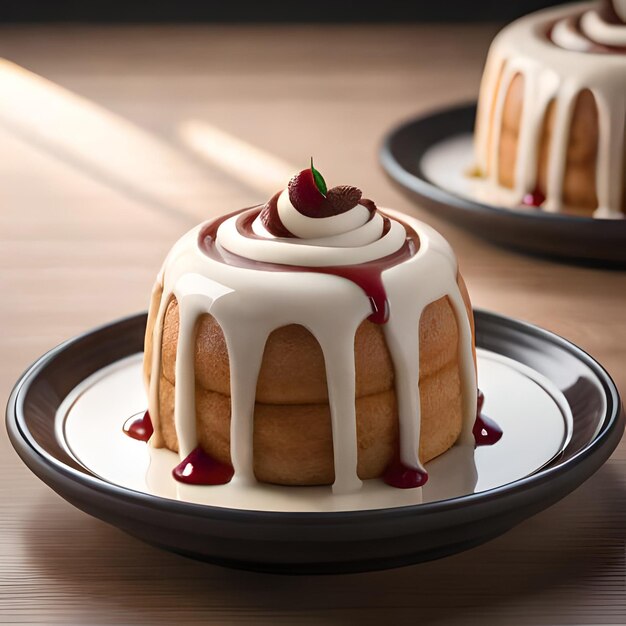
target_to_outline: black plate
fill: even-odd
[[[551,379],[563,392],[571,406],[574,419],[572,439],[559,459],[531,476],[494,490],[438,502],[390,509],[332,513],[286,513],[234,510],[169,500],[113,485],[90,473],[67,454],[54,432],[55,413],[61,402],[77,384],[106,365],[142,350],[146,314],[142,314],[112,323],[64,343],[36,361],[15,386],[7,405],[7,428],[11,441],[22,459],[34,473],[73,505],[147,542],[184,555],[234,567],[282,573],[341,573],[394,567],[445,556],[485,542],[564,497],[597,470],[617,446],[625,426],[616,387],[602,367],[579,348],[552,333],[524,323],[482,311],[476,311],[477,345],[523,362]]]
[[[381,164],[393,182],[412,199],[417,199],[420,205],[472,232],[476,235],[507,247],[536,254],[608,266],[626,266],[626,220],[605,220],[526,210],[518,210],[483,204],[443,189],[429,180],[422,170],[421,161],[427,151],[440,142],[456,136],[473,132],[476,110],[476,104],[465,104],[418,117],[402,124],[390,132],[386,137],[380,151]]]

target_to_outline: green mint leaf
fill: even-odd
[[[318,189],[322,194],[322,195],[326,196],[327,192],[327,186],[324,179],[322,175],[319,171],[314,168],[312,156],[311,158],[311,169],[315,184]]]

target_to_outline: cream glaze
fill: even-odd
[[[608,23],[603,19],[598,10],[588,10],[581,16],[580,25],[580,30],[592,40],[597,43],[609,46],[621,47],[626,45],[626,29],[625,25],[621,23],[617,24]]]
[[[596,44],[613,48],[621,48],[626,47],[626,25],[623,18],[625,7],[617,0],[613,0],[612,7],[619,22],[609,22],[604,15],[600,5],[591,8],[559,20],[554,25],[550,33],[551,40],[557,45],[568,50],[583,51],[593,51]],[[623,52],[623,49],[615,52]]]
[[[195,423],[194,347],[196,322],[202,314],[210,313],[222,327],[229,353],[231,384],[231,458],[235,473],[233,481],[248,484],[255,481],[253,466],[253,420],[257,379],[267,338],[274,329],[290,324],[301,324],[315,336],[321,347],[325,361],[333,437],[335,480],[333,488],[334,493],[349,493],[359,489],[362,483],[357,475],[357,438],[356,433],[354,339],[357,328],[372,312],[368,296],[355,283],[339,276],[308,271],[268,271],[227,264],[207,256],[198,246],[198,237],[205,224],[192,229],[175,244],[165,261],[156,283],[153,298],[161,294],[153,336],[149,384],[149,410],[155,428],[151,445],[160,446],[158,385],[161,363],[162,328],[167,305],[173,296],[178,300],[180,320],[176,360],[175,419],[180,458],[184,459],[198,444]],[[399,415],[400,459],[408,467],[423,470],[418,454],[420,430],[419,366],[419,319],[427,305],[447,295],[455,312],[459,331],[459,357],[462,385],[464,421],[460,441],[471,442],[476,409],[476,375],[473,358],[471,325],[457,282],[457,262],[452,249],[443,237],[424,223],[387,209],[383,215],[391,220],[391,229],[376,244],[400,229],[406,239],[405,222],[419,237],[420,245],[415,255],[385,270],[382,275],[391,313],[383,328],[394,366]],[[269,250],[274,249],[273,263],[301,264],[302,258],[286,254],[305,248],[325,252],[311,259],[309,265],[328,266],[323,257],[331,252],[341,258],[343,265],[359,263],[364,247],[338,248],[307,246],[305,240],[269,238],[263,242]],[[243,241],[233,244],[241,254]],[[221,239],[220,232],[228,220],[218,228],[218,247]]]
[[[478,169],[486,176],[487,192],[494,191],[496,196],[505,197],[510,205],[519,205],[526,194],[534,190],[537,176],[540,132],[549,103],[555,101],[555,121],[548,159],[545,211],[558,212],[562,205],[562,187],[571,119],[578,94],[588,88],[595,98],[599,116],[599,134],[596,170],[596,189],[598,205],[593,217],[606,218],[621,218],[624,159],[624,125],[626,114],[626,54],[591,54],[581,50],[582,43],[569,22],[575,15],[595,13],[599,5],[595,3],[583,3],[537,12],[513,22],[497,35],[491,46],[480,90],[475,142]],[[505,99],[512,81],[518,73],[524,77],[524,97],[518,142],[514,189],[508,194],[498,183],[498,153]],[[565,46],[561,47],[548,39],[548,30],[552,24],[557,25],[556,35]],[[624,32],[625,26],[614,26]]]

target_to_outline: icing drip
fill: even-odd
[[[419,320],[425,307],[447,295],[457,318],[464,423],[461,439],[470,442],[476,407],[476,383],[470,322],[457,282],[457,263],[450,246],[436,231],[416,220],[389,211],[374,214],[366,205],[367,219],[362,225],[347,224],[342,232],[318,233],[309,238],[280,238],[268,233],[259,217],[262,207],[245,210],[196,227],[176,243],[166,260],[159,279],[162,292],[154,329],[148,408],[158,424],[158,383],[160,374],[162,327],[166,308],[173,296],[177,299],[180,318],[176,360],[175,421],[182,471],[191,463],[195,468],[198,441],[196,432],[194,356],[196,323],[201,314],[210,313],[221,327],[226,341],[230,365],[232,481],[254,482],[253,433],[256,385],[266,341],[272,330],[290,324],[301,324],[313,334],[321,348],[325,362],[332,429],[335,476],[333,491],[348,494],[362,485],[357,473],[358,444],[356,427],[354,341],[357,328],[368,317],[383,326],[396,374],[400,440],[399,463],[415,478],[413,486],[424,483],[426,475],[418,456],[420,428],[419,373]],[[353,238],[331,246],[328,240],[354,232],[379,219],[382,224],[376,239],[369,242]],[[351,211],[317,220],[346,216]]]
[[[572,116],[579,94],[588,89],[593,96],[598,115],[598,136],[595,189],[598,203],[594,218],[623,218],[622,199],[624,184],[624,123],[626,115],[626,57],[617,49],[601,49],[591,38],[600,36],[592,23],[603,15],[598,4],[587,3],[542,11],[524,17],[507,26],[492,42],[481,84],[475,138],[477,166],[485,178],[485,197],[498,197],[511,206],[526,204],[536,206],[535,199],[530,204],[524,201],[525,196],[531,197],[537,189],[540,153],[539,144],[549,108],[553,107],[553,125],[547,155],[545,190],[545,201],[540,203],[543,210],[557,213],[563,206],[563,187]],[[500,185],[499,155],[506,97],[513,81],[518,75],[524,82],[516,157],[513,189],[509,190]],[[620,30],[626,47],[626,25],[620,22],[609,27]],[[587,52],[611,52],[601,57]]]

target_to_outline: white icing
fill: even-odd
[[[568,50],[584,52],[590,50],[593,45],[591,41],[580,33],[576,27],[576,19],[572,17],[560,20],[554,25],[551,32],[551,36],[554,43],[559,46]]]
[[[609,46],[626,46],[626,25],[622,24],[614,24],[606,22],[600,15],[597,10],[591,10],[584,13],[581,18],[580,27],[583,32],[591,39],[595,42]]]
[[[318,239],[276,238],[270,235],[265,239],[260,239],[242,236],[237,229],[237,221],[240,216],[236,215],[226,220],[220,227],[217,234],[217,241],[220,246],[233,253],[255,261],[317,267],[360,264],[387,256],[399,250],[404,243],[406,236],[405,230],[399,222],[392,221],[391,226],[387,233],[381,236],[383,228],[383,218],[379,215],[357,230],[341,235]],[[259,234],[263,232],[257,224],[253,231]],[[377,238],[371,239],[376,232]]]
[[[289,199],[287,192],[283,192],[279,197],[277,204],[278,213],[282,223],[295,237],[306,240],[306,245],[340,247],[354,247],[363,246],[377,241],[383,233],[384,221],[381,215],[377,211],[372,218],[367,208],[360,204],[341,214],[323,218],[314,218],[303,215],[294,208]],[[253,230],[257,235],[272,238],[262,223],[260,217],[253,222]],[[289,242],[297,244],[299,242],[289,238]]]
[[[350,231],[331,236],[320,238],[301,240],[300,241],[289,238],[282,240],[295,245],[304,244],[311,246],[341,247],[346,248],[366,245],[375,241],[382,235],[384,228],[384,220],[380,214],[377,212],[375,216],[356,231]],[[258,236],[267,239],[281,239],[268,232],[258,216],[252,224],[252,231]],[[331,218],[319,218],[322,219],[333,219]]]
[[[598,109],[599,127],[598,152],[596,171],[596,192],[599,205],[593,217],[623,217],[621,206],[624,183],[624,121],[626,117],[626,55],[582,53],[562,48],[547,38],[548,25],[557,24],[560,41],[570,36],[567,21],[582,11],[586,14],[595,9],[596,4],[585,3],[546,10],[523,17],[503,29],[494,40],[491,46],[480,89],[475,145],[478,166],[492,188],[499,189],[498,156],[505,98],[512,81],[518,73],[525,80],[513,195],[518,205],[524,196],[535,188],[538,166],[539,141],[544,118],[550,102],[555,101],[554,127],[548,156],[545,211],[557,212],[563,207],[562,188],[571,118],[578,94],[588,88],[593,95]]]
[[[149,411],[157,432],[159,420],[158,386],[160,373],[162,328],[165,311],[172,297],[178,300],[180,320],[176,362],[175,421],[181,460],[197,446],[194,359],[196,322],[201,314],[210,313],[221,326],[226,340],[230,364],[231,410],[231,454],[235,475],[233,481],[247,484],[254,482],[253,459],[253,420],[257,379],[267,337],[274,329],[290,324],[301,324],[311,332],[320,344],[325,361],[332,427],[335,476],[334,493],[351,493],[362,487],[357,472],[358,445],[356,432],[354,339],[357,328],[372,312],[368,296],[352,281],[334,275],[303,271],[274,272],[226,264],[203,253],[197,245],[202,225],[193,229],[176,243],[165,261],[159,280],[162,294],[154,330],[149,395]],[[419,321],[425,306],[447,295],[454,310],[459,331],[459,357],[462,386],[463,442],[469,442],[476,411],[476,375],[473,358],[470,321],[457,283],[457,261],[449,245],[442,236],[424,223],[392,211],[384,211],[391,220],[391,233],[401,232],[403,242],[407,234],[399,218],[415,230],[421,244],[415,255],[385,270],[382,274],[390,309],[390,318],[383,328],[394,365],[399,413],[402,463],[416,469],[422,468],[418,453],[420,427],[419,374]],[[371,257],[374,244],[352,249],[296,245],[293,240],[269,239],[262,242],[271,260],[303,265],[301,250],[321,252],[314,260],[322,265],[361,263],[362,250],[368,260],[385,256],[384,248],[377,247],[379,257]],[[221,246],[233,242],[232,218],[219,225],[217,240]],[[332,262],[320,263],[326,255],[334,256]]]

